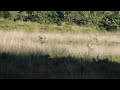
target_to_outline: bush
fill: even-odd
[[[18,19],[19,11],[10,11],[9,14],[10,12],[9,19],[14,20],[14,19]]]
[[[117,31],[120,26],[120,14],[115,12],[109,15],[104,16],[100,22],[99,27],[103,27],[104,28],[108,31]]]
[[[10,14],[9,11],[0,11],[0,17],[5,18],[9,18]]]

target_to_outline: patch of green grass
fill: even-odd
[[[5,30],[3,31],[8,30],[21,30],[28,31],[32,31],[36,30],[44,32],[54,32],[63,33],[65,32],[76,33],[91,34],[89,33],[96,34],[103,34],[107,33],[112,34],[110,33],[115,34],[116,34],[120,35],[120,32],[119,31],[113,32],[108,32],[104,30],[101,30],[97,28],[92,26],[81,28],[75,28],[78,27],[83,27],[81,26],[75,26],[74,28],[74,25],[67,25],[67,24],[59,26],[58,25],[48,24],[42,24],[33,22],[29,22],[17,21],[16,22],[9,20],[5,19],[1,21],[0,22],[0,30]]]
[[[5,20],[1,22],[0,23],[0,29],[3,30],[19,30],[32,31],[36,29],[40,31],[55,32],[67,32],[71,30],[72,31],[70,26],[67,25],[63,26],[52,25],[48,24],[50,25],[46,24],[42,24],[30,22],[29,24],[29,22],[25,22],[19,21],[14,22],[10,20]]]
[[[34,30],[35,26],[34,28],[34,25],[27,23],[21,22],[19,23],[8,20],[4,20],[3,22],[0,22],[0,29],[5,31],[10,30],[21,30],[30,31]]]
[[[53,25],[43,24],[45,25],[40,25],[38,26],[41,31],[41,29],[48,32],[62,32],[60,33],[67,32],[72,32],[73,31],[71,27],[72,26],[67,25],[61,26]]]

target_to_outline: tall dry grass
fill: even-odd
[[[49,54],[51,58],[52,57],[70,56],[75,57],[86,57],[88,58],[93,57],[98,58],[96,57],[102,58],[110,56],[115,57],[119,57],[120,55],[120,36],[116,35],[110,35],[106,34],[102,35],[88,34],[82,34],[62,33],[63,34],[59,33],[49,32],[44,33],[40,32],[33,32],[15,31],[9,31],[3,32],[5,31],[0,31],[0,53],[4,52],[15,53],[17,54],[22,53],[29,53],[31,52],[36,53],[40,52],[44,54]],[[93,48],[91,51],[87,46],[88,43],[90,43],[90,48]],[[119,44],[112,44],[113,42],[117,42]],[[75,45],[73,41],[75,41],[77,42]],[[110,43],[111,41],[111,45],[110,45],[106,43]],[[43,39],[40,39],[41,36]],[[81,42],[83,43],[79,43],[79,42],[83,41]],[[44,39],[45,36],[46,39]],[[97,41],[95,40],[96,38],[97,40]],[[64,42],[70,42],[66,43]],[[42,42],[44,43],[41,43]]]

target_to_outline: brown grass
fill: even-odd
[[[113,42],[120,42],[120,36],[116,35],[106,35],[108,34],[102,35],[97,35],[97,36],[94,34],[81,34],[63,33],[65,34],[57,33],[50,33],[34,32],[30,33],[32,32],[14,31],[9,31],[3,32],[5,31],[0,31],[0,52],[20,53],[26,53],[33,52],[35,53],[40,52],[49,54],[51,57],[62,56],[69,56],[69,55],[73,57],[83,57],[87,56],[92,57],[97,57],[99,56],[101,58],[108,57],[106,56],[119,57],[120,55],[120,44],[114,45],[110,45],[110,46],[105,43]],[[71,40],[72,41],[84,41],[83,43],[79,43],[74,45],[75,44],[64,44],[64,42],[69,41]],[[42,41],[46,41],[45,42],[41,44],[41,39],[40,41],[39,36],[44,37],[46,37],[46,40],[42,40]],[[93,50],[89,50],[89,49],[87,46],[88,43],[92,43],[90,45],[90,47],[94,48]],[[98,42],[94,43],[94,38],[97,38]],[[59,41],[59,43],[57,42],[53,42],[55,41]],[[102,44],[98,44],[101,43],[102,43],[103,41],[104,43]],[[107,41],[105,42],[104,41]]]

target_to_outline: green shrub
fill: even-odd
[[[112,13],[112,14],[104,16],[100,22],[99,27],[103,27],[104,28],[108,31],[117,31],[120,26],[120,14],[115,12]]]
[[[72,25],[73,24],[89,26],[93,26],[97,27],[101,29],[104,29],[108,31],[116,31],[120,29],[120,16],[119,11],[0,11],[0,18],[6,18],[12,20],[16,19],[17,20],[27,21],[29,20],[33,22],[37,22],[43,24],[55,24],[59,26],[59,25],[63,25],[63,23]]]

